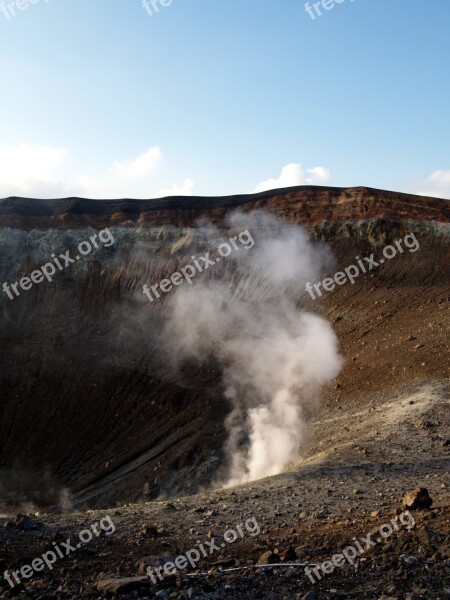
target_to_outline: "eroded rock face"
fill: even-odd
[[[73,248],[107,226],[116,243],[96,250],[57,274],[53,282],[43,282],[11,301],[5,293],[1,293],[0,464],[0,495],[15,504],[23,500],[46,504],[62,500],[69,505],[68,489],[79,504],[105,505],[183,491],[188,493],[209,482],[220,460],[225,435],[223,424],[228,409],[221,393],[219,369],[212,363],[207,368],[184,371],[181,377],[171,372],[156,339],[164,317],[164,302],[150,304],[142,294],[142,284],[157,282],[174,272],[196,244],[197,221],[201,216],[222,227],[228,210],[238,208],[246,212],[260,209],[278,214],[284,221],[304,224],[314,238],[331,242],[342,268],[374,247],[414,231],[422,239],[420,256],[411,271],[411,256],[383,272],[384,285],[445,285],[449,271],[440,266],[448,264],[449,202],[362,188],[344,189],[306,187],[257,195],[216,199],[178,198],[156,201],[92,201],[77,199],[42,201],[13,198],[0,201],[0,284],[14,282],[48,261],[49,256]],[[211,278],[223,276],[223,269],[234,269],[231,261],[204,275]],[[363,303],[370,293],[369,285],[359,301]]]

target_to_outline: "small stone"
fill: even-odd
[[[318,597],[315,591],[313,590],[311,590],[301,598],[301,600],[318,600]],[[300,596],[298,596],[299,600],[300,598]]]
[[[418,487],[404,495],[402,502],[402,510],[429,509],[432,505],[433,501],[429,494],[427,489]]]
[[[112,593],[118,595],[132,592],[139,589],[144,586],[148,587],[149,577],[130,577],[128,578],[114,578],[99,580],[96,585],[97,590],[99,591]]]
[[[158,530],[153,526],[147,525],[149,524],[142,524],[140,527],[140,534],[144,537],[146,537],[152,539],[156,539],[158,536]]]
[[[281,561],[284,562],[291,562],[297,560],[298,557],[296,552],[294,548],[293,547],[289,547],[287,551],[281,554]]]
[[[30,517],[26,515],[24,515],[18,514],[15,521],[15,526],[20,529],[24,531],[29,531],[35,529],[37,529],[39,525],[38,524],[35,520]]]
[[[418,558],[414,556],[403,556],[403,559],[405,563],[409,566],[417,566],[420,562]]]
[[[257,564],[261,565],[268,564],[273,564],[280,563],[281,561],[279,554],[274,552],[271,550],[264,552],[259,558]]]

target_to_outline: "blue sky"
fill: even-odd
[[[344,186],[360,185],[450,197],[450,1],[346,0],[312,20],[302,0],[174,0],[150,16],[139,0],[19,0],[0,2],[0,118],[0,196],[15,195],[50,197],[81,195],[92,197],[152,197],[176,192],[203,195],[222,195],[304,183]],[[23,11],[16,8],[19,3],[29,3]]]

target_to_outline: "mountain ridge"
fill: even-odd
[[[13,196],[0,200],[0,223],[4,226],[24,229],[43,228],[57,225],[61,228],[69,228],[83,225],[100,226],[110,223],[132,226],[136,223],[148,226],[170,224],[168,212],[175,211],[175,216],[180,225],[191,226],[200,217],[210,213],[212,222],[222,222],[226,211],[231,209],[252,210],[256,208],[283,213],[285,217],[307,224],[323,220],[342,220],[371,219],[382,217],[405,217],[409,212],[409,217],[418,220],[433,220],[446,223],[450,223],[450,201],[448,200],[363,187],[342,188],[319,186],[300,186],[296,187],[276,189],[256,194],[223,196],[173,196],[161,199],[134,199],[98,200],[74,197],[48,200]]]

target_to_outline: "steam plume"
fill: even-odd
[[[279,473],[297,457],[305,432],[304,406],[317,401],[320,387],[337,376],[341,366],[336,337],[327,321],[315,315],[298,309],[296,304],[307,280],[318,280],[322,268],[331,266],[332,258],[328,250],[320,244],[313,245],[300,227],[284,224],[273,216],[262,214],[251,215],[235,214],[229,220],[230,227],[237,231],[249,230],[256,244],[247,250],[241,249],[228,259],[236,262],[229,265],[221,279],[209,281],[199,275],[193,287],[181,286],[169,301],[168,317],[163,334],[164,343],[175,366],[179,366],[187,359],[203,362],[213,356],[222,366],[224,393],[232,408],[226,422],[228,437],[225,449],[228,472],[222,484],[233,485]]]

